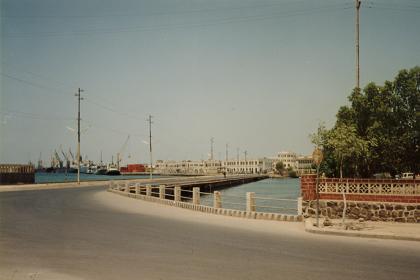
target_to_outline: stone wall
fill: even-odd
[[[346,214],[346,218],[355,219],[362,218],[366,220],[377,221],[390,221],[399,222],[420,223],[420,204],[397,203],[377,202],[355,201],[347,201]],[[344,201],[320,200],[320,217],[328,217],[334,219],[342,218],[342,215],[344,207]],[[303,209],[304,217],[316,217],[316,200],[311,201],[303,201]]]
[[[346,179],[330,178],[319,180],[320,217],[341,218],[344,209],[343,192],[347,201],[346,218],[358,219],[362,218],[366,220],[379,221],[390,221],[401,222],[420,223],[420,180],[384,180],[362,179]],[[301,194],[303,198],[302,209],[305,217],[315,217],[316,213],[316,175],[307,175],[301,177]]]

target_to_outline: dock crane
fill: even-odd
[[[128,136],[121,148],[117,154],[117,169],[120,170],[120,163],[122,160],[122,155],[127,145],[130,138],[130,135],[128,135]]]
[[[63,167],[63,162],[59,156],[56,150],[54,150],[54,156],[59,165],[58,167],[61,168]]]
[[[43,168],[42,156],[42,152],[40,152],[39,158],[38,160],[37,169],[40,170]]]
[[[60,150],[63,156],[66,161],[66,168],[69,169],[70,167],[70,160],[67,154],[65,153],[64,152],[61,146],[60,145]]]
[[[73,163],[75,163],[75,159],[73,154],[70,148],[69,149],[69,155],[71,156],[72,162]]]

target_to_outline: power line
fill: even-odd
[[[69,97],[71,93],[60,89],[44,85],[30,81],[8,74],[1,72],[0,71],[0,75],[1,75],[5,77],[31,86],[44,89],[58,93],[62,96],[64,96]],[[86,99],[85,101],[96,106],[101,108],[112,112],[119,115],[128,117],[139,121],[140,117],[123,112],[114,109],[109,106],[107,106],[92,100]],[[46,92],[39,92],[42,94],[53,96],[57,97],[57,94],[54,94]]]
[[[118,111],[108,106],[102,104],[95,101],[89,100],[88,99],[85,101],[96,106],[103,109],[107,110],[116,114],[123,115],[127,117],[131,118],[135,120],[139,120],[141,118],[127,113]]]
[[[60,95],[68,97],[70,96],[70,93],[61,89],[54,88],[30,81],[14,76],[1,72],[0,71],[0,75],[16,81],[36,87],[49,90],[49,91],[53,91],[60,94]],[[42,94],[52,95],[53,96],[57,96],[57,94],[49,94],[45,92],[42,92]]]
[[[15,116],[13,117],[18,117],[30,119],[44,120],[59,121],[68,121],[75,120],[74,118],[57,116],[45,115],[40,114],[28,113],[20,111],[5,109],[7,110],[0,110],[0,113],[11,115]]]
[[[276,13],[268,15],[232,17],[209,21],[186,24],[174,24],[168,25],[135,27],[108,29],[104,28],[98,29],[82,30],[70,32],[46,32],[5,34],[3,36],[11,38],[37,36],[47,37],[79,35],[106,34],[149,31],[183,28],[205,27],[208,26],[235,23],[265,20],[276,18],[281,19],[291,18],[290,17],[307,15],[313,13],[338,10],[343,10],[344,8],[343,4],[337,4],[323,7],[319,7],[308,9],[297,10],[292,13]]]
[[[161,16],[180,15],[201,13],[218,12],[222,11],[222,12],[248,9],[254,10],[260,8],[271,8],[278,7],[283,9],[286,4],[294,4],[303,3],[306,1],[301,1],[293,0],[293,1],[286,3],[263,4],[253,5],[248,5],[229,7],[216,8],[194,9],[181,11],[161,12],[136,13],[134,14],[114,14],[92,15],[1,15],[0,18],[26,19],[30,18],[39,19],[80,19],[101,18],[105,18],[136,17],[142,17],[151,16],[149,17]]]
[[[75,84],[71,84],[55,79],[51,79],[51,75],[46,76],[44,75],[40,75],[39,73],[35,73],[26,69],[25,67],[25,70],[20,67],[15,66],[17,65],[13,65],[3,62],[5,61],[1,61],[3,68],[7,67],[8,68],[13,68],[19,71],[20,72],[28,74],[42,79],[51,82],[55,83],[66,88],[72,88],[76,87]]]

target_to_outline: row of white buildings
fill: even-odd
[[[309,156],[300,156],[292,152],[281,152],[275,157],[266,157],[254,159],[233,160],[203,160],[199,161],[185,160],[180,161],[168,160],[158,160],[154,167],[154,171],[161,174],[195,174],[199,175],[224,173],[231,174],[259,174],[274,173],[276,164],[281,161],[286,169],[292,169],[299,175],[315,172],[312,168],[312,158]]]

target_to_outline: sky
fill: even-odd
[[[355,85],[355,16],[354,1],[271,0],[73,0],[1,0],[0,59],[0,163],[18,163],[35,162],[40,158],[48,163],[54,150],[76,151],[77,107],[76,90],[83,88],[81,106],[81,155],[89,159],[109,161],[120,151],[123,155],[123,163],[149,162],[147,116],[153,115],[152,136],[154,159],[193,160],[207,159],[210,152],[210,139],[214,137],[214,159],[224,159],[227,143],[229,158],[236,158],[238,149],[242,159],[246,150],[249,158],[274,156],[280,151],[288,150],[301,154],[311,154],[313,147],[308,137],[322,121],[329,127],[333,126],[338,108],[349,103],[347,98]],[[420,65],[420,0],[372,0],[362,2],[360,14],[361,87],[372,81],[380,84],[394,78],[398,71]]]

